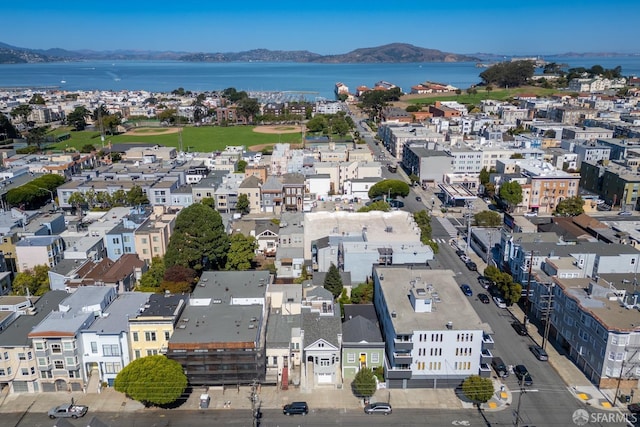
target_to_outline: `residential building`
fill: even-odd
[[[4,310],[6,301],[2,299],[2,309],[1,314],[11,313],[11,318],[10,326],[5,324],[0,333],[0,352],[3,356],[0,360],[0,388],[8,387],[9,393],[32,393],[41,391],[39,381],[39,368],[31,338],[27,336],[27,331],[31,331],[35,327],[54,309],[66,298],[70,295],[63,291],[49,291],[34,302],[24,297],[9,297],[18,298],[22,301],[14,301],[11,305],[16,311]]]
[[[373,266],[374,304],[385,344],[385,377],[388,388],[413,388],[458,387],[461,382],[471,375],[491,376],[489,364],[493,356],[490,350],[493,346],[490,326],[482,322],[455,280],[455,272],[448,270],[434,270],[422,267],[392,266]]]
[[[166,294],[152,294],[148,296],[146,303],[139,306],[137,312],[132,314],[128,318],[128,334],[129,356],[131,361],[150,355],[165,354],[168,348],[169,341],[174,331],[179,318],[189,301],[189,295],[177,295],[165,293]]]
[[[18,272],[24,272],[30,270],[39,265],[45,265],[49,267],[53,267],[63,259],[64,243],[60,236],[39,236],[27,237],[15,243],[16,265]]]
[[[307,193],[304,174],[296,173],[289,173],[282,175],[282,183],[283,205],[286,211],[303,211],[303,201],[306,193]]]
[[[258,177],[251,175],[243,180],[239,187],[238,194],[246,194],[249,204],[248,209],[250,213],[257,213],[261,212],[261,191],[260,191],[262,183]]]
[[[371,304],[344,304],[344,320],[342,326],[343,341],[342,346],[342,376],[345,381],[352,379],[363,368],[375,369],[384,367],[385,353],[384,354],[385,344],[379,328],[375,307]]]
[[[206,271],[202,276],[191,297],[169,342],[167,357],[180,363],[184,369],[190,384],[199,386],[233,384],[250,384],[255,381],[263,382],[265,375],[266,294],[271,282],[271,277],[268,271]]]
[[[139,292],[127,292],[119,295],[88,328],[80,332],[81,347],[84,352],[82,359],[84,377],[89,382],[90,377],[94,383],[97,379],[99,384],[107,383],[111,388],[117,375],[130,361],[129,336],[129,318],[137,314],[140,308],[144,306],[152,294]]]
[[[580,172],[581,180],[579,185],[586,190],[595,193],[609,205],[619,207],[623,210],[636,210],[640,207],[639,202],[638,195],[640,191],[640,173],[631,169],[613,162],[610,163],[606,166],[584,161],[582,164]]]
[[[82,391],[87,379],[82,368],[82,357],[85,351],[80,340],[81,331],[89,328],[96,319],[101,316],[105,309],[116,297],[116,288],[108,287],[87,286],[80,288],[59,304],[57,309],[47,314],[44,319],[28,332],[28,338],[32,340],[39,373],[40,391],[46,392],[53,391]]]
[[[312,389],[318,386],[328,386],[341,387],[342,381],[340,360],[342,343],[342,334],[339,304],[334,303],[333,294],[322,287],[316,287],[305,292],[302,304],[302,321],[301,334],[303,353],[303,368],[307,374],[304,378],[307,382],[302,386],[307,389]]]

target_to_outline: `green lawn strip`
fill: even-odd
[[[465,92],[459,95],[448,95],[409,99],[406,100],[407,103],[412,104],[433,105],[436,101],[456,101],[462,104],[469,104],[478,105],[482,100],[489,99],[503,101],[510,99],[519,94],[534,94],[538,96],[547,96],[559,92],[557,89],[549,89],[533,87],[527,87],[507,89],[496,89],[489,91],[484,90],[479,86],[476,94],[469,94]]]
[[[181,134],[175,133],[160,135],[129,134],[113,135],[105,135],[105,145],[109,143],[153,143],[165,146],[178,147],[182,138],[182,146],[185,151],[213,151],[222,150],[227,146],[244,145],[248,147],[256,145],[283,143],[299,144],[301,140],[300,133],[274,134],[268,134],[253,132],[253,126],[233,126],[229,127],[210,126],[184,127]],[[49,148],[56,149],[74,148],[78,150],[87,144],[91,144],[100,149],[102,145],[99,132],[91,131],[72,131],[68,128],[60,128],[51,133],[57,135],[69,132],[72,138],[53,145]]]

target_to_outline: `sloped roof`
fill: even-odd
[[[377,324],[361,316],[357,316],[342,323],[343,343],[360,343],[364,342],[371,343],[382,343],[384,342],[381,335],[380,330]]]
[[[241,184],[240,183],[239,188],[255,188],[260,187],[261,184],[261,180],[257,177],[253,175],[251,175],[243,180]]]
[[[302,314],[302,328],[304,332],[304,343],[305,348],[319,340],[322,339],[340,349],[340,343],[337,336],[342,333],[342,326],[339,315],[340,311],[336,310],[333,316],[322,316],[318,313],[304,310]]]
[[[579,215],[572,218],[573,222],[577,225],[585,230],[594,229],[608,228],[607,225],[592,217],[583,213]]]

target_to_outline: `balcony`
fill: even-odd
[[[409,351],[413,349],[413,343],[410,341],[405,341],[394,339],[394,347],[396,350],[403,351]]]
[[[492,374],[492,371],[490,367],[487,363],[482,363],[480,364],[479,373],[480,377],[486,378],[490,378]]]
[[[483,336],[482,343],[482,347],[483,351],[485,349],[489,350],[494,348],[495,344],[495,343],[491,335],[485,334]]]
[[[490,363],[493,358],[493,356],[491,352],[487,349],[483,349],[481,354],[480,363],[482,364],[486,364]]]
[[[394,352],[393,357],[394,361],[394,365],[410,365],[413,361],[411,353],[407,353],[403,352],[399,353],[398,352]]]

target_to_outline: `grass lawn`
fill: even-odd
[[[400,101],[410,104],[417,104],[428,105],[433,104],[437,101],[456,101],[462,104],[468,104],[479,105],[481,100],[490,99],[502,101],[507,100],[519,94],[534,94],[538,96],[547,96],[559,92],[557,89],[548,89],[530,86],[532,87],[524,87],[505,89],[495,89],[488,92],[479,86],[477,94],[470,95],[465,92],[459,95],[437,95],[420,97],[416,96],[406,97]]]
[[[301,139],[300,133],[281,134],[269,134],[253,132],[253,126],[234,126],[230,127],[210,126],[203,126],[199,127],[182,127],[182,146],[185,151],[200,151],[205,152],[223,150],[228,145],[232,146],[243,145],[248,147],[256,145],[283,143],[300,143]],[[116,143],[132,143],[136,142],[155,143],[166,146],[179,147],[180,133],[170,133],[163,135],[146,135],[138,133],[137,134],[105,135],[105,145],[109,142]],[[91,144],[100,149],[102,145],[99,132],[91,131],[72,132],[71,128],[66,127],[57,129],[50,134],[58,135],[70,132],[71,138],[50,146],[50,148],[58,149],[73,148],[78,149],[87,144]],[[150,128],[149,132],[155,132],[162,131],[163,127],[156,130]]]

